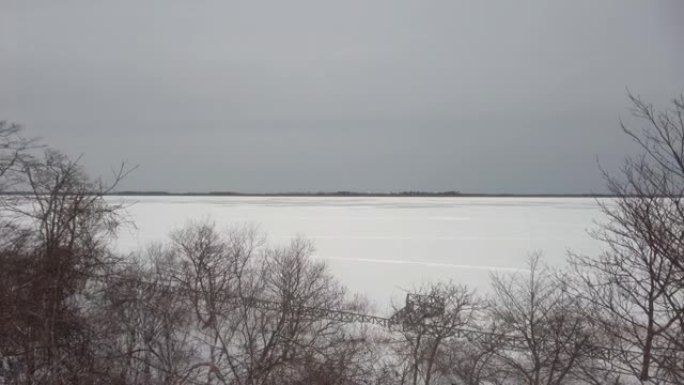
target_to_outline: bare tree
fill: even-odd
[[[477,333],[472,333],[465,338],[448,340],[444,349],[438,358],[440,369],[450,380],[449,384],[476,385],[497,385],[506,383],[505,368],[499,357],[499,353],[508,346],[509,342],[497,324],[485,317],[477,322]]]
[[[6,237],[0,255],[0,264],[4,267],[0,277],[2,317],[0,351],[7,376],[17,383],[78,383],[91,381],[93,375],[94,351],[92,330],[82,311],[82,305],[88,301],[87,285],[99,268],[106,265],[111,258],[105,244],[116,224],[116,208],[104,202],[103,196],[107,189],[104,185],[88,178],[78,163],[52,150],[46,150],[42,157],[26,153],[29,140],[11,139],[15,144],[2,170],[2,184],[11,195],[3,195],[1,213]],[[11,137],[19,134],[16,127],[10,126],[4,133]],[[115,179],[114,186],[123,175],[123,171]]]
[[[36,145],[36,141],[28,139],[21,135],[21,126],[5,121],[0,121],[0,178],[2,178],[19,163],[28,150],[33,149]],[[7,180],[3,180],[3,184],[0,187],[0,192],[6,192],[7,188]]]
[[[195,342],[205,354],[197,365],[202,370],[198,378],[207,383],[233,384],[310,383],[314,382],[348,384],[353,378],[369,373],[362,357],[371,355],[363,342],[365,334],[339,321],[327,319],[320,310],[329,309],[354,309],[358,306],[346,299],[345,290],[329,274],[324,265],[310,260],[311,244],[302,240],[294,240],[287,248],[266,248],[263,239],[253,228],[242,228],[223,234],[218,233],[210,223],[193,224],[173,234],[171,253],[179,262],[179,269],[169,274],[187,294],[188,302],[196,321],[194,334]]]
[[[581,316],[578,299],[569,291],[565,279],[558,277],[540,262],[540,255],[535,255],[530,258],[528,275],[514,274],[506,276],[494,275],[492,281],[495,297],[491,312],[492,321],[498,323],[504,333],[517,338],[515,342],[498,350],[497,354],[507,374],[517,382],[532,385],[554,385],[569,384],[576,380],[575,374],[591,348],[591,328],[587,320]]]
[[[432,284],[416,290],[407,296],[406,306],[396,311],[393,317],[401,327],[400,331],[402,343],[399,347],[400,366],[403,361],[402,382],[414,385],[420,383],[428,385],[436,378],[448,378],[451,374],[445,366],[441,364],[440,357],[445,354],[450,339],[458,337],[463,339],[462,330],[474,326],[480,306],[473,293],[466,287],[449,282]]]
[[[622,122],[621,127],[642,149],[642,154],[627,158],[621,172],[617,175],[605,174],[609,190],[616,199],[599,202],[607,219],[593,235],[608,246],[605,253],[595,257],[575,255],[573,262],[583,281],[587,302],[594,305],[594,319],[613,339],[620,351],[613,356],[617,368],[631,374],[643,382],[671,381],[677,383],[684,381],[684,280],[684,203],[682,199],[684,191],[684,100],[682,96],[674,99],[671,108],[659,112],[651,105],[630,94],[633,115],[642,124],[640,128],[633,128]]]
[[[184,384],[199,372],[198,365],[200,353],[193,341],[193,316],[186,292],[169,279],[168,272],[177,268],[177,261],[167,259],[170,255],[160,246],[154,246],[142,255],[144,262],[129,257],[126,262],[114,265],[92,289],[101,301],[89,311],[89,319],[101,342],[98,346],[98,370],[105,374],[108,380],[122,384]]]
[[[0,210],[6,203],[9,197],[6,194],[13,192],[14,181],[11,177],[14,172],[21,167],[21,161],[29,152],[37,146],[36,141],[25,138],[21,134],[21,127],[16,124],[9,123],[5,121],[0,121],[0,194],[4,194],[0,202]],[[11,248],[15,245],[22,242],[26,234],[19,229],[15,219],[0,211],[0,242],[0,248]]]

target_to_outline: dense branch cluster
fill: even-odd
[[[572,255],[567,272],[546,267],[537,254],[529,259],[529,272],[493,276],[491,293],[483,297],[456,283],[433,283],[417,288],[405,307],[397,307],[389,329],[380,325],[352,323],[309,309],[332,309],[357,313],[371,312],[364,299],[350,296],[320,261],[311,259],[312,245],[300,238],[283,247],[270,247],[259,232],[246,226],[219,233],[210,222],[194,223],[171,234],[168,241],[130,255],[117,255],[109,245],[121,221],[120,207],[103,198],[130,170],[123,165],[108,183],[88,178],[77,161],[22,137],[18,126],[0,122],[0,233],[0,384],[233,384],[238,385],[313,384],[444,385],[683,384],[684,379],[684,98],[676,99],[669,110],[659,111],[633,96],[634,113],[644,125],[641,129],[622,127],[643,149],[643,155],[627,159],[621,175],[605,175],[614,198],[600,201],[606,220],[593,235],[605,243],[605,252],[599,255]]]

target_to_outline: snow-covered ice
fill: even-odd
[[[150,242],[164,240],[169,232],[193,220],[211,219],[220,228],[244,224],[258,225],[272,244],[284,244],[297,235],[312,240],[316,248],[315,257],[326,261],[334,274],[353,291],[368,295],[377,305],[386,306],[391,297],[399,302],[405,290],[429,280],[450,279],[485,290],[488,285],[490,272],[514,272],[524,269],[528,253],[542,251],[548,264],[559,266],[564,264],[568,250],[585,253],[598,253],[602,246],[586,233],[601,216],[596,201],[591,198],[451,198],[288,197],[137,196],[133,197],[109,197],[110,201],[126,203],[129,217],[137,228],[127,227],[120,232],[117,246],[124,252],[143,247]]]

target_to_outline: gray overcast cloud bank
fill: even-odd
[[[426,190],[458,190],[466,192],[574,192],[603,191],[596,159],[612,168],[634,148],[619,131],[617,119],[628,117],[626,88],[659,105],[684,90],[684,1],[454,1],[170,1],[40,1],[0,0],[0,118],[24,124],[28,132],[71,154],[85,153],[84,161],[93,173],[103,174],[122,159],[141,165],[122,187],[127,189],[185,191],[233,190],[253,192],[343,190],[371,191]]]

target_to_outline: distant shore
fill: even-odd
[[[583,193],[568,193],[564,194],[558,193],[527,193],[523,194],[519,193],[463,193],[454,191],[438,192],[425,192],[417,191],[395,192],[353,192],[349,191],[327,192],[293,192],[271,193],[252,193],[230,192],[177,192],[155,191],[120,191],[118,192],[111,192],[106,195],[119,196],[206,196],[229,197],[462,197],[503,198],[507,197],[518,198],[610,198],[615,196],[607,194]]]

